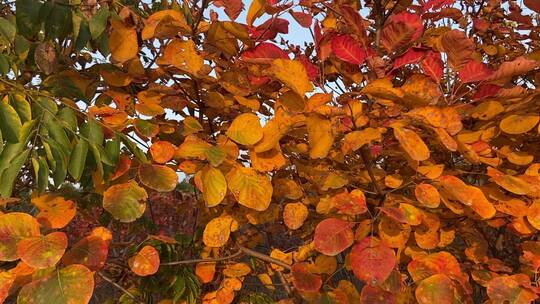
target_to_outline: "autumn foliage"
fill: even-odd
[[[531,303],[539,299],[540,240],[540,97],[535,84],[540,81],[540,0],[363,0],[359,1],[199,0],[187,1],[89,0],[18,0],[0,2],[0,302],[61,304],[110,303],[340,303],[439,303]]]

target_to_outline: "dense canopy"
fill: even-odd
[[[538,298],[540,257],[540,90],[540,0],[250,0],[160,0],[8,0],[0,2],[0,303],[211,303],[366,303],[532,303]]]

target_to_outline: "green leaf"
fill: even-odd
[[[105,146],[105,150],[108,155],[108,156],[112,161],[114,166],[116,165],[119,159],[120,153],[120,144],[121,142],[119,137],[115,136],[114,140],[110,141],[107,142]]]
[[[144,152],[130,139],[124,134],[118,134],[121,138],[122,141],[130,151],[132,153],[143,163],[148,163],[148,160]]]
[[[64,150],[67,155],[71,149],[71,145],[68,137],[64,129],[55,117],[48,113],[45,113],[44,120],[44,124],[47,129],[42,131],[48,131],[52,138],[60,144]]]
[[[73,178],[78,181],[81,177],[83,172],[87,156],[88,148],[88,142],[85,140],[79,140],[76,145],[71,155],[69,164],[68,171]]]
[[[59,187],[64,181],[67,176],[67,165],[68,167],[67,157],[58,143],[51,139],[49,139],[48,142],[51,147],[52,154],[55,159],[56,166],[54,170],[52,176],[55,187]]]
[[[37,189],[39,194],[40,194],[44,193],[47,187],[49,178],[48,176],[49,174],[49,168],[47,162],[44,157],[40,156],[39,159],[39,167],[37,181]]]
[[[93,15],[89,23],[89,28],[92,39],[96,39],[103,33],[106,28],[107,24],[107,20],[109,16],[109,11],[107,7],[101,7],[95,15]]]
[[[10,105],[4,102],[0,102],[0,128],[5,138],[8,142],[19,142],[19,138],[20,132],[22,125],[20,118],[15,109]]]
[[[18,94],[13,94],[11,95],[10,96],[10,103],[14,108],[18,114],[22,122],[23,123],[32,120],[32,113],[30,103],[26,100],[24,95]]]
[[[78,34],[75,44],[75,50],[78,51],[82,50],[87,44],[90,40],[91,37],[88,23],[86,20],[82,20],[79,27]]]
[[[88,124],[88,134],[87,134],[89,141],[98,145],[102,145],[104,138],[104,134],[102,126],[101,126],[97,120],[93,119],[89,119]]]
[[[64,127],[73,131],[74,132],[76,132],[77,128],[77,118],[74,110],[68,107],[64,107],[59,111],[57,116],[59,120],[63,123]]]
[[[7,55],[3,54],[0,54],[0,75],[5,75],[9,73],[10,69],[10,59]]]
[[[41,23],[39,21],[40,10],[43,5],[41,2],[33,0],[16,0],[16,16],[17,32],[23,35],[28,38],[30,38],[35,35],[39,31],[41,27]]]
[[[14,157],[10,163],[8,168],[2,172],[2,174],[0,177],[0,196],[6,198],[11,197],[14,182],[16,178],[22,167],[26,161],[29,155],[30,150],[28,149]]]
[[[13,43],[16,33],[16,27],[8,20],[4,18],[0,17],[0,34],[4,37],[5,37],[7,41],[9,41],[10,44]]]
[[[18,59],[24,60],[27,58],[30,48],[31,45],[29,41],[24,37],[20,35],[17,35],[15,39],[15,54],[20,58]]]
[[[54,4],[54,2],[48,2],[44,4],[51,6],[50,12],[44,21],[45,21],[44,28],[46,33],[46,37],[50,39],[62,39],[69,35],[70,31],[72,28],[72,13],[71,9],[67,6],[58,4]]]

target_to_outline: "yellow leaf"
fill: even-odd
[[[201,172],[202,189],[200,189],[203,193],[203,197],[206,203],[206,207],[213,207],[221,203],[227,192],[227,184],[224,176],[220,170],[215,168],[211,166],[206,166]]]
[[[427,160],[430,156],[430,152],[428,148],[424,142],[417,133],[409,129],[404,128],[400,127],[394,127],[394,135],[399,142],[402,147],[413,160],[422,161]]]
[[[289,203],[284,207],[283,212],[283,219],[286,226],[291,230],[295,230],[301,227],[307,218],[309,214],[308,208],[302,203],[297,202],[295,203]]]
[[[162,56],[157,61],[158,64],[169,64],[179,69],[195,75],[200,71],[203,66],[204,62],[204,58],[200,55],[198,53],[192,40],[183,41],[179,39],[176,39],[169,43],[166,47]]]
[[[258,174],[253,168],[238,167],[231,170],[227,176],[228,185],[229,189],[240,204],[249,208],[259,211],[263,211],[267,209],[270,203],[273,189],[270,181],[267,176]]]
[[[348,154],[355,151],[359,149],[366,144],[368,144],[373,141],[381,141],[383,132],[387,131],[383,128],[369,128],[371,127],[365,129],[357,131],[350,132],[345,135],[342,142],[341,149],[344,154]]]
[[[540,116],[536,115],[510,115],[501,120],[499,127],[504,132],[508,134],[520,134],[525,133],[533,129],[535,125],[539,122]]]
[[[150,39],[156,37],[162,39],[171,38],[178,34],[179,30],[189,31],[190,29],[186,22],[184,17],[179,11],[173,10],[163,10],[152,14],[149,18],[145,20],[145,26],[142,31],[141,36],[143,40]]]
[[[227,267],[223,270],[223,274],[227,277],[236,278],[245,276],[251,272],[251,269],[247,264],[243,263],[237,263]]]
[[[330,150],[332,146],[334,138],[333,132],[332,130],[331,121],[317,114],[312,114],[307,117],[307,125],[308,137],[310,149],[310,157],[314,159],[319,158],[325,158]]]
[[[253,0],[251,4],[248,11],[246,18],[246,21],[249,26],[252,26],[254,21],[263,14],[264,14],[266,5],[266,1],[264,0]]]
[[[230,237],[230,233],[234,223],[234,219],[229,215],[225,215],[213,219],[207,224],[203,233],[203,241],[206,246],[211,247],[221,247],[225,245]]]
[[[399,88],[394,88],[392,83],[389,78],[380,78],[371,82],[365,87],[362,89],[361,93],[369,95],[375,98],[379,98],[386,99],[394,101],[399,100],[404,96],[404,92]]]
[[[231,125],[226,132],[227,136],[236,142],[243,145],[253,145],[257,143],[263,136],[263,130],[261,126],[259,118],[255,114],[251,113],[243,113],[235,118]]]
[[[111,53],[112,57],[115,61],[122,62],[122,63],[136,57],[139,50],[137,35],[136,31],[134,27],[129,27],[125,25],[120,20],[112,19],[111,24],[112,31],[109,37],[109,46]]]
[[[283,59],[277,59],[272,62],[271,71],[274,76],[302,97],[307,92],[313,91],[313,87],[310,81],[306,70],[304,66],[301,62],[293,60]]]

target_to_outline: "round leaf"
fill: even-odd
[[[17,252],[22,261],[34,268],[39,269],[51,267],[57,264],[57,263],[62,257],[67,247],[68,241],[66,234],[63,232],[53,232],[45,236],[38,236],[26,238],[20,241],[17,245]]]
[[[268,177],[257,173],[256,171],[250,168],[240,167],[231,170],[227,176],[227,180],[229,189],[239,203],[244,206],[259,211],[263,211],[267,209],[270,203],[273,189],[270,181]]]
[[[394,251],[383,243],[376,239],[371,237],[367,237],[353,247],[350,256],[351,265],[354,273],[359,279],[371,285],[376,285],[385,281],[390,275],[396,264],[396,257]]]
[[[174,170],[166,166],[162,165],[144,164],[146,165],[140,165],[138,172],[139,179],[144,185],[150,188],[159,192],[169,192],[175,189],[178,183],[178,176]]]
[[[17,243],[22,239],[27,237],[40,236],[40,230],[39,225],[36,219],[25,213],[13,212],[1,215],[0,216],[0,241],[0,261],[13,261],[19,258],[17,252]]]
[[[259,118],[255,114],[249,113],[245,113],[236,117],[226,132],[227,136],[236,142],[243,145],[253,145],[257,143],[263,137],[263,133]]]
[[[94,279],[93,274],[89,269],[82,265],[75,264],[53,272],[43,277],[24,286],[21,290],[17,299],[17,303],[24,304],[86,304],[90,302],[94,287]]]
[[[134,181],[129,181],[129,182],[112,186],[105,191],[103,197],[103,205],[104,209],[111,213],[115,219],[119,220],[122,222],[132,222],[141,217],[144,212],[146,207],[147,193],[145,189],[141,187]]]
[[[155,274],[158,271],[160,263],[159,253],[154,247],[150,246],[144,246],[137,254],[129,259],[128,262],[130,269],[136,274],[140,276],[147,276]]]
[[[351,228],[353,224],[336,218],[329,218],[320,222],[315,229],[314,236],[314,245],[316,250],[326,255],[334,256],[340,253],[352,245],[354,240],[354,234]]]

